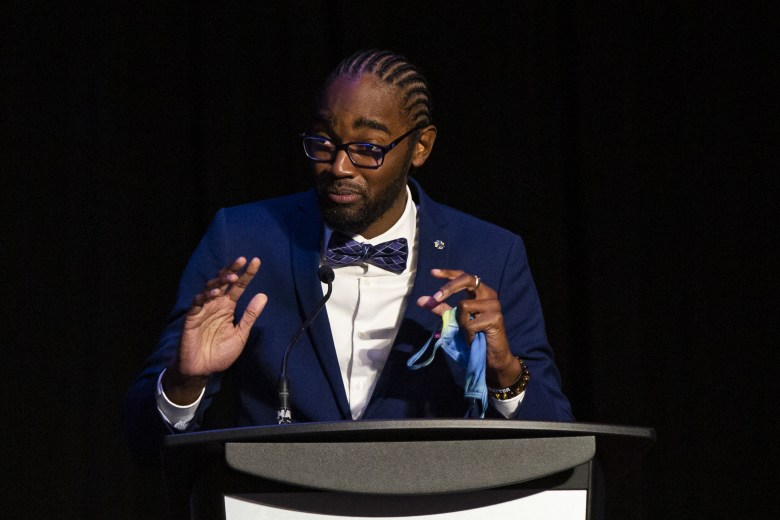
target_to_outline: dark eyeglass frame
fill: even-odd
[[[340,150],[344,150],[351,162],[355,167],[367,169],[377,169],[382,166],[386,155],[407,137],[417,131],[428,126],[420,124],[414,127],[394,140],[390,143],[384,146],[372,143],[360,142],[352,142],[339,144],[328,138],[319,136],[314,136],[304,133],[300,135],[306,156],[314,162],[327,163],[332,163]],[[352,156],[350,146],[359,145],[378,149],[382,154],[375,165],[366,165],[358,164]],[[306,145],[307,141],[311,142],[330,143],[333,147],[331,159],[318,159],[310,155]]]

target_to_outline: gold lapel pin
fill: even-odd
[[[445,243],[441,240],[435,240],[434,244],[435,248],[439,250],[443,250],[445,246]]]

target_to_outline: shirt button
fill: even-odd
[[[364,282],[364,283],[366,286],[370,286],[372,285],[371,280],[366,279]]]

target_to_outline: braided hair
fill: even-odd
[[[363,74],[373,74],[382,81],[397,88],[401,95],[404,103],[404,109],[411,118],[415,126],[424,126],[432,123],[432,113],[431,98],[426,79],[419,68],[409,62],[404,56],[385,50],[370,49],[358,52],[343,60],[333,71],[325,82],[325,90],[339,77],[355,78]]]

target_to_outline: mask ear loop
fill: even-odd
[[[442,323],[431,335],[422,348],[407,360],[407,367],[411,370],[416,370],[428,366],[433,360],[438,350],[443,349],[445,353],[460,365],[466,369],[466,375],[464,383],[464,396],[469,404],[465,417],[475,417],[484,418],[488,402],[485,374],[486,354],[486,338],[483,332],[476,333],[470,347],[466,342],[463,334],[459,334],[459,328],[456,317],[457,307],[444,312],[442,316]],[[430,354],[425,360],[418,362],[425,354],[431,348]]]

